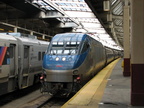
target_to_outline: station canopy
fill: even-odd
[[[106,31],[104,27],[102,25],[98,19],[93,13],[91,9],[89,7],[85,2],[85,0],[33,0],[34,5],[35,4],[38,4],[41,8],[45,8],[48,11],[55,11],[55,10],[60,12],[64,16],[57,17],[57,20],[59,20],[64,23],[62,24],[68,24],[66,23],[72,24],[72,22],[74,22],[76,26],[73,27],[73,32],[81,32],[89,34],[90,36],[103,43],[103,45],[111,47],[118,49],[122,49],[117,44]],[[113,2],[115,2],[114,0]]]

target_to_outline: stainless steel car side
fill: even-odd
[[[39,75],[41,74],[42,70],[42,62],[43,56],[49,43],[35,39],[30,38],[21,36],[17,37],[11,35],[1,34],[0,35],[0,89],[0,95],[6,94],[6,93],[14,91],[18,89],[22,89],[28,87],[32,85],[39,80]]]

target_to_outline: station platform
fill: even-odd
[[[144,106],[131,106],[130,102],[131,82],[131,78],[129,77],[124,77],[123,74],[123,68],[121,67],[122,61],[124,59],[117,59],[111,63],[102,70],[92,79],[75,94],[69,101],[64,104],[61,108],[144,108]]]

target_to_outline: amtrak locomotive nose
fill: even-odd
[[[70,36],[65,38],[61,36],[59,37],[60,36],[55,36],[52,41],[49,47],[47,52],[44,57],[43,64],[43,68],[49,70],[67,70],[74,69],[78,67],[82,64],[83,61],[85,56],[81,57],[80,54],[80,49],[81,51],[80,46],[82,45],[81,41],[82,37],[80,39],[80,36],[77,36],[77,38],[74,37],[74,40],[70,34]],[[57,39],[58,37],[59,39],[59,40]],[[79,60],[80,59],[82,60]]]
[[[53,86],[57,85],[56,83],[73,83],[77,77],[80,79],[79,74],[79,68],[85,59],[88,52],[88,49],[85,53],[81,54],[81,52],[84,52],[82,48],[80,47],[83,46],[85,43],[81,40],[83,40],[86,38],[86,34],[85,36],[82,34],[68,34],[62,35],[64,34],[59,34],[55,36],[54,36],[52,40],[44,57],[43,61],[43,65],[44,73],[46,73],[46,77],[48,85],[49,85],[50,89],[48,89],[49,93],[51,91],[51,86],[52,84]],[[63,84],[59,84],[62,86],[63,86]],[[66,84],[67,87],[68,84]],[[71,87],[70,91],[72,89]],[[87,45],[88,47],[88,42]],[[74,84],[70,84],[72,85]]]

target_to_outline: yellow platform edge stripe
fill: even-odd
[[[113,69],[116,64],[120,59],[118,59],[114,61],[101,70],[98,74],[82,87],[71,99],[64,104],[61,108],[78,108],[78,106],[88,106],[93,98],[97,101],[94,102],[96,102],[94,106],[96,107],[94,108],[98,108],[98,104],[101,100],[104,90],[105,87],[107,83],[107,79],[108,79]],[[95,99],[94,96],[94,95],[97,95]]]

